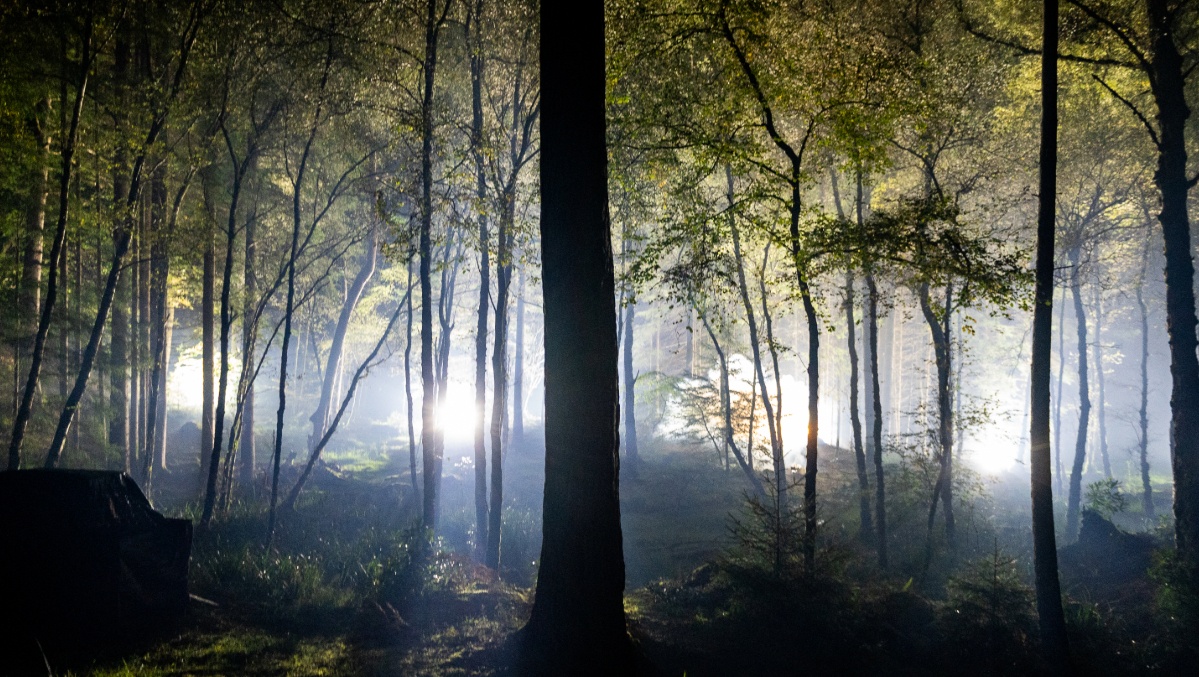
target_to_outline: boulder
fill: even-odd
[[[111,471],[57,470],[23,470],[0,473],[0,590],[0,613],[7,626],[46,649],[109,645],[142,636],[179,618],[189,600],[187,586],[192,526],[189,520],[169,519],[154,510],[134,481],[123,473]]]

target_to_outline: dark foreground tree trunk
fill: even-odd
[[[1147,0],[1148,32],[1152,41],[1150,79],[1158,111],[1158,165],[1154,177],[1161,195],[1160,221],[1165,245],[1166,308],[1171,357],[1172,460],[1174,479],[1175,543],[1193,576],[1199,579],[1199,359],[1196,354],[1197,339],[1194,276],[1188,210],[1188,192],[1196,181],[1187,177],[1186,127],[1190,112],[1186,99],[1186,74],[1175,37],[1176,23],[1185,13],[1165,0]]]
[[[422,524],[426,529],[435,530],[437,526],[442,458],[441,440],[436,426],[437,392],[433,348],[432,243],[433,135],[434,131],[433,104],[438,38],[448,5],[438,18],[438,0],[426,0],[425,44],[421,122],[422,141],[419,252],[419,282],[421,294],[421,346],[422,420],[421,436],[423,485]]]
[[[476,416],[474,442],[476,533],[475,537],[477,556],[482,557],[488,541],[488,529],[487,456],[484,427],[486,418],[486,367],[488,324],[490,297],[489,235],[486,204],[487,200],[483,140],[483,110],[482,89],[484,68],[482,34],[482,0],[474,0],[467,14],[466,31],[470,54],[470,69],[472,101],[471,145],[475,171],[479,249],[479,295],[475,344],[475,402]]]
[[[623,597],[625,579],[619,500],[619,421],[615,287],[608,212],[605,131],[604,3],[596,0],[579,3],[545,3],[541,9],[542,150],[541,155],[542,218],[541,223],[544,304],[546,470],[541,561],[531,618],[522,632],[523,646],[520,674],[633,674],[635,659],[625,624]]]
[[[1061,599],[1054,525],[1050,435],[1051,350],[1055,223],[1057,145],[1057,78],[1058,0],[1044,0],[1044,36],[1042,60],[1042,118],[1040,148],[1040,169],[1033,333],[1030,380],[1031,398],[1031,489],[1035,584],[1042,647],[1051,666],[1060,670],[1067,664],[1069,650]]]

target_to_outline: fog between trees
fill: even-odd
[[[1042,3],[920,0],[893,2],[608,1],[592,18],[593,42],[605,21],[604,99],[577,84],[572,17],[547,18],[538,3],[483,0],[240,3],[194,2],[17,3],[0,8],[0,293],[4,300],[0,421],[9,432],[8,466],[111,469],[129,472],[156,505],[184,510],[217,534],[247,511],[262,518],[251,540],[268,548],[339,482],[371,477],[411,523],[502,579],[560,600],[585,594],[562,582],[593,574],[631,588],[685,573],[731,548],[748,549],[765,572],[812,581],[852,550],[854,576],[904,579],[930,598],[942,598],[971,561],[1005,552],[1031,585],[1030,440],[1035,262],[1043,119]],[[1150,534],[1192,572],[1199,535],[1199,382],[1190,224],[1196,212],[1197,3],[1190,1],[1065,2],[1060,14],[1048,413],[1056,546],[1073,544],[1090,509],[1127,531]],[[537,581],[537,570],[582,522],[541,523],[572,497],[623,522],[586,561],[624,552],[604,567],[565,561],[566,578]],[[562,177],[575,170],[605,176],[600,156],[580,160],[583,130],[606,137],[607,204]],[[534,607],[531,633],[611,633],[620,611],[561,629],[563,608]],[[554,217],[573,238],[548,270],[545,231]],[[619,460],[567,453],[614,431]],[[572,229],[583,213],[611,233],[593,241]],[[612,311],[615,333],[568,334]],[[598,369],[555,372],[547,360],[575,358]],[[613,401],[585,414],[564,405],[603,395]],[[576,323],[555,329],[554,302]],[[676,534],[654,514],[680,514]],[[613,302],[584,298],[593,283]],[[592,249],[611,256],[608,278]]]

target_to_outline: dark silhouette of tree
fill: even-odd
[[[522,632],[521,674],[631,674],[634,660],[623,607],[624,571],[619,498],[619,421],[615,287],[608,207],[605,127],[604,2],[593,0],[583,3],[543,3],[541,10],[541,85],[542,89],[541,222],[544,303],[546,472],[541,562],[531,617]]]
[[[1058,0],[1045,0],[1042,66],[1042,115],[1040,149],[1040,171],[1031,374],[1031,487],[1035,584],[1042,643],[1048,659],[1056,667],[1065,667],[1069,650],[1061,599],[1054,525],[1050,439],[1050,379],[1056,200],[1057,128],[1058,123],[1057,100]]]

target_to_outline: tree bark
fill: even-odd
[[[634,370],[633,354],[635,314],[635,302],[627,302],[624,312],[622,349],[623,375],[623,405],[625,458],[629,465],[627,469],[632,477],[636,475],[635,467],[639,453],[636,425],[635,390],[636,374]]]
[[[353,314],[365,289],[375,272],[378,258],[378,227],[373,225],[365,246],[364,258],[362,265],[347,291],[334,331],[324,371],[318,406],[310,418],[313,427],[310,439],[310,451],[323,435],[328,423],[331,403],[334,395],[334,386],[342,370],[342,362],[345,340]]]
[[[489,552],[489,529],[486,441],[484,431],[486,416],[486,367],[490,290],[489,233],[486,204],[487,198],[484,161],[482,84],[484,73],[482,34],[482,0],[474,0],[468,13],[466,25],[467,38],[470,49],[470,69],[472,100],[471,142],[475,173],[475,190],[479,243],[479,270],[480,280],[475,343],[475,405],[476,413],[474,447],[476,534],[475,541],[480,556]]]
[[[35,141],[34,170],[29,192],[25,215],[25,243],[22,259],[22,272],[18,304],[21,327],[19,339],[22,346],[26,346],[36,329],[40,300],[44,247],[45,212],[48,196],[51,137],[44,127],[50,113],[50,95],[46,96],[38,101],[28,120],[28,125]]]
[[[1103,363],[1102,328],[1104,313],[1101,282],[1097,275],[1094,291],[1095,325],[1094,360],[1098,400],[1097,417],[1100,455],[1104,477],[1108,479],[1112,479],[1112,473],[1108,450],[1106,419],[1106,404],[1105,377]]]
[[[423,86],[421,112],[421,134],[422,138],[419,252],[419,282],[421,293],[421,349],[422,425],[421,434],[423,485],[422,523],[426,530],[436,530],[438,524],[442,457],[441,439],[437,425],[437,380],[434,368],[433,343],[433,299],[431,279],[432,250],[433,120],[434,89],[439,35],[450,0],[446,1],[439,20],[437,0],[426,0],[425,49],[423,65]]]
[[[544,3],[541,8],[541,85],[543,109],[541,128],[541,222],[545,335],[545,408],[546,466],[541,563],[530,620],[523,631],[523,674],[631,674],[636,661],[625,625],[623,593],[625,577],[619,503],[619,418],[615,287],[607,193],[607,157],[605,143],[605,47],[603,2],[572,3]]]
[[[356,370],[339,407],[328,424],[323,428],[321,438],[314,443],[308,460],[301,474],[284,503],[285,510],[293,510],[296,502],[321,453],[331,439],[353,399],[361,379],[366,375],[389,336],[400,314],[404,311],[407,301],[411,294],[411,284],[409,284],[404,299],[400,300],[388,321],[382,334],[371,351]]]
[[[1057,104],[1058,0],[1044,0],[1042,67],[1042,113],[1040,147],[1039,200],[1037,236],[1033,334],[1030,373],[1031,407],[1031,492],[1035,587],[1042,648],[1051,666],[1062,673],[1068,662],[1069,649],[1061,598],[1054,524],[1050,436],[1052,309],[1054,290],[1057,140],[1058,113]]]
[[[1140,376],[1140,401],[1138,421],[1139,425],[1139,459],[1142,487],[1143,509],[1147,519],[1151,521],[1156,517],[1150,473],[1150,466],[1147,455],[1149,426],[1148,425],[1148,398],[1149,378],[1148,374],[1149,344],[1148,310],[1144,297],[1144,288],[1149,259],[1149,240],[1147,237],[1142,257],[1142,264],[1136,290],[1136,300],[1138,305],[1141,337]]]
[[[503,496],[503,474],[502,465],[504,444],[503,435],[504,422],[507,416],[507,356],[508,302],[512,265],[511,261],[515,203],[515,193],[505,191],[497,239],[497,287],[495,333],[492,357],[493,391],[491,426],[491,475],[486,554],[486,565],[496,571],[500,571],[500,560]]]
[[[887,527],[885,503],[885,480],[882,437],[883,431],[882,399],[880,393],[878,337],[878,291],[873,274],[867,273],[866,278],[868,294],[868,336],[870,373],[873,413],[872,425],[873,459],[876,479],[875,516],[877,535],[875,541],[880,569],[888,569]]]
[[[727,357],[714,331],[703,312],[696,310],[701,323],[709,337],[717,354],[720,372],[720,382],[719,386],[723,424],[723,441],[725,448],[727,469],[727,452],[731,450],[736,461],[754,489],[755,496],[761,499],[766,498],[766,490],[753,469],[752,452],[752,440],[744,455],[736,445],[732,422],[731,400]],[[756,394],[751,396],[751,402],[755,401]]]
[[[64,403],[45,462],[47,468],[56,468],[62,453],[66,438],[87,385],[115,294],[132,233],[131,228],[122,228],[114,242],[114,249],[100,298],[96,315],[73,387]],[[179,51],[171,61],[173,68],[165,94],[156,105],[146,134],[138,147],[138,154],[132,165],[129,193],[125,207],[130,210],[140,199],[142,176],[148,153],[153,149],[165,127],[171,106],[180,90],[191,50],[202,22],[204,8],[198,4],[191,7],[187,23],[178,38]]]
[[[203,511],[200,522],[201,527],[208,527],[214,514],[222,446],[224,441],[224,427],[229,376],[230,346],[232,327],[231,293],[238,207],[245,177],[255,152],[253,140],[245,157],[238,161],[228,131],[222,126],[232,167],[231,195],[225,232],[224,263],[222,270],[220,321],[220,370],[214,420],[212,444],[206,468],[206,486]],[[284,352],[281,358],[280,377],[280,424],[285,400],[284,385],[286,381],[286,349],[290,336],[290,321],[293,308],[294,272],[299,225],[299,181],[294,185],[293,206],[293,236],[288,264],[289,282],[288,302],[285,312]],[[272,492],[272,500],[267,543],[274,528],[274,496]],[[299,172],[302,178],[307,152],[307,147]],[[281,424],[277,429],[277,434],[281,434]]]
[[[411,360],[413,315],[412,310],[412,297],[410,293],[406,300],[407,308],[405,349],[404,358],[405,394],[410,471],[410,476],[414,498],[419,501],[420,491],[417,476],[416,445],[414,423],[414,405],[411,384]],[[412,264],[410,254],[405,263],[408,287],[412,288]]]
[[[242,349],[242,359],[247,362],[254,358],[253,351],[257,329],[255,318],[258,299],[258,282],[256,262],[257,252],[257,218],[252,217],[245,223],[244,234],[243,288]],[[255,379],[250,379],[245,386],[241,412],[239,452],[239,479],[243,487],[252,487],[257,463],[257,453],[255,435]]]
[[[331,36],[326,51],[323,71],[319,85],[318,98],[305,144],[297,165],[295,177],[291,180],[292,196],[292,227],[289,255],[287,261],[287,290],[280,357],[278,389],[278,402],[272,459],[272,477],[267,531],[265,541],[267,548],[271,544],[275,530],[277,501],[286,405],[287,371],[295,305],[295,277],[302,218],[302,190],[311,153],[321,122],[325,92],[329,80],[334,50]],[[238,169],[244,173],[255,150],[252,146]],[[210,493],[215,497],[215,467],[210,472]],[[227,134],[226,141],[232,160],[237,163]],[[219,448],[214,446],[213,465],[219,460]],[[233,218],[231,209],[230,224],[230,247],[232,246]]]
[[[521,265],[518,276],[518,286],[516,306],[516,322],[514,355],[512,439],[517,446],[523,442],[524,432],[524,354],[525,332],[525,267]]]
[[[932,308],[928,283],[922,283],[918,295],[922,313],[932,335],[937,375],[937,403],[939,428],[938,439],[940,447],[939,460],[940,472],[933,491],[933,499],[929,509],[928,526],[930,539],[939,496],[944,508],[946,538],[951,550],[956,549],[956,533],[953,503],[953,417],[951,390],[952,356],[950,340],[950,327],[952,303],[952,283],[946,285],[943,319],[938,318]]]
[[[215,403],[215,272],[215,205],[209,211],[213,231],[206,234],[203,261],[201,314],[202,334],[202,390],[201,439],[199,453],[199,488],[202,492],[206,487],[206,479],[209,474],[208,466],[213,446],[213,430]],[[206,202],[212,198],[205,186]]]
[[[1078,530],[1081,499],[1081,481],[1086,455],[1087,436],[1091,406],[1089,394],[1087,355],[1087,338],[1086,317],[1081,295],[1080,264],[1080,247],[1074,246],[1068,254],[1072,267],[1070,286],[1076,318],[1077,336],[1079,407],[1079,421],[1073,463],[1070,475],[1066,519],[1066,538],[1073,540]]]
[[[1064,340],[1065,287],[1062,287],[1061,304],[1058,314],[1058,370],[1056,382],[1056,397],[1054,401],[1053,434],[1053,447],[1055,459],[1055,474],[1058,493],[1063,491],[1063,481],[1064,473],[1061,456],[1062,409],[1064,392],[1063,386],[1064,382],[1065,357]]]
[[[847,344],[850,362],[850,416],[853,439],[855,463],[859,482],[859,502],[860,538],[869,544],[875,537],[870,502],[866,455],[863,445],[862,423],[859,414],[858,400],[859,386],[859,370],[854,309],[854,293],[855,277],[852,269],[847,269],[845,285],[845,304],[847,335]]]
[[[774,408],[765,379],[760,352],[760,341],[756,319],[749,296],[744,269],[744,265],[734,207],[733,179],[731,168],[726,167],[728,211],[728,222],[733,241],[738,285],[746,317],[749,332],[753,365],[768,425],[775,483],[774,489],[776,502],[775,509],[780,527],[775,533],[775,569],[782,567],[783,548],[781,527],[787,507],[787,476],[781,441],[778,437]]]
[[[1149,73],[1152,92],[1157,105],[1158,139],[1158,164],[1154,179],[1161,196],[1160,220],[1165,245],[1166,313],[1171,355],[1172,391],[1171,395],[1175,530],[1176,545],[1192,576],[1199,578],[1199,359],[1196,355],[1197,340],[1194,278],[1187,194],[1196,181],[1187,177],[1186,126],[1191,112],[1186,101],[1187,84],[1173,24],[1180,12],[1172,11],[1167,0],[1146,0],[1149,35],[1152,42]]]

